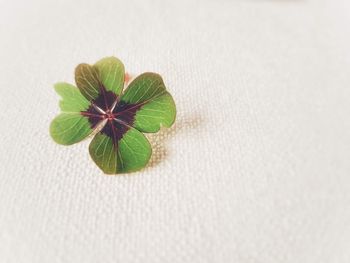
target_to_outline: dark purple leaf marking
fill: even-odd
[[[81,112],[82,115],[87,117],[93,129],[97,127],[102,121],[106,121],[105,125],[100,132],[106,135],[111,138],[115,146],[117,146],[118,142],[123,136],[132,126],[134,122],[136,113],[144,104],[129,104],[119,100],[119,97],[115,95],[112,91],[107,91],[102,84],[100,87],[100,92],[99,96],[95,99],[91,101],[91,104],[87,110]]]

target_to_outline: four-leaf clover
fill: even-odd
[[[125,75],[124,66],[120,60],[114,57],[107,57],[92,65],[86,64],[80,64],[76,67],[75,74],[76,87],[67,83],[56,83],[55,90],[62,98],[59,105],[62,112],[52,122],[50,126],[50,133],[55,142],[64,145],[70,145],[81,141],[91,134],[95,135],[89,146],[90,155],[99,168],[105,173],[110,174],[125,173],[139,170],[146,166],[152,154],[151,145],[143,133],[156,133],[162,126],[169,127],[175,122],[176,110],[174,100],[166,89],[161,76],[155,73],[144,73],[134,79],[123,92]]]

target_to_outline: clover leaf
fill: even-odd
[[[125,75],[124,66],[120,60],[114,57],[108,57],[102,59],[93,65],[85,64],[80,64],[76,67],[75,74],[76,87],[67,83],[57,83],[54,88],[62,99],[59,105],[62,112],[52,122],[50,126],[50,134],[54,141],[63,145],[71,145],[81,141],[91,134],[95,134],[89,146],[90,155],[99,168],[106,174],[114,174],[131,172],[139,170],[146,166],[151,156],[152,150],[149,142],[143,133],[156,133],[162,126],[169,127],[175,122],[176,108],[173,98],[166,89],[161,76],[155,73],[144,73],[134,79],[123,92]]]

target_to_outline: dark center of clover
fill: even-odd
[[[103,113],[103,118],[106,118],[111,121],[115,118],[115,115],[111,112],[112,111],[108,109],[104,115]]]
[[[104,120],[108,120],[103,127],[100,132],[105,135],[111,138],[116,146],[119,141],[123,136],[133,125],[135,118],[136,112],[142,106],[140,105],[127,103],[120,100],[113,92],[105,90],[104,86],[100,87],[101,93],[98,97],[91,102],[91,104],[87,110],[81,112],[82,115],[87,117],[90,123],[92,129],[94,129]]]

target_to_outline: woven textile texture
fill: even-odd
[[[346,0],[157,0],[98,0],[0,0],[0,169],[0,263],[93,263],[97,262],[112,263],[224,263],[228,262],[251,263],[346,263],[350,261],[350,2]],[[58,104],[59,98],[52,85],[60,80],[74,83],[74,67],[81,62],[93,63],[106,56],[119,57],[132,77],[148,70],[160,73],[176,102],[178,113],[175,125],[149,137],[153,145],[153,156],[147,168],[134,174],[115,176],[104,175],[91,160],[88,151],[90,139],[70,147],[59,146],[51,140],[48,130],[50,122],[59,111]]]

